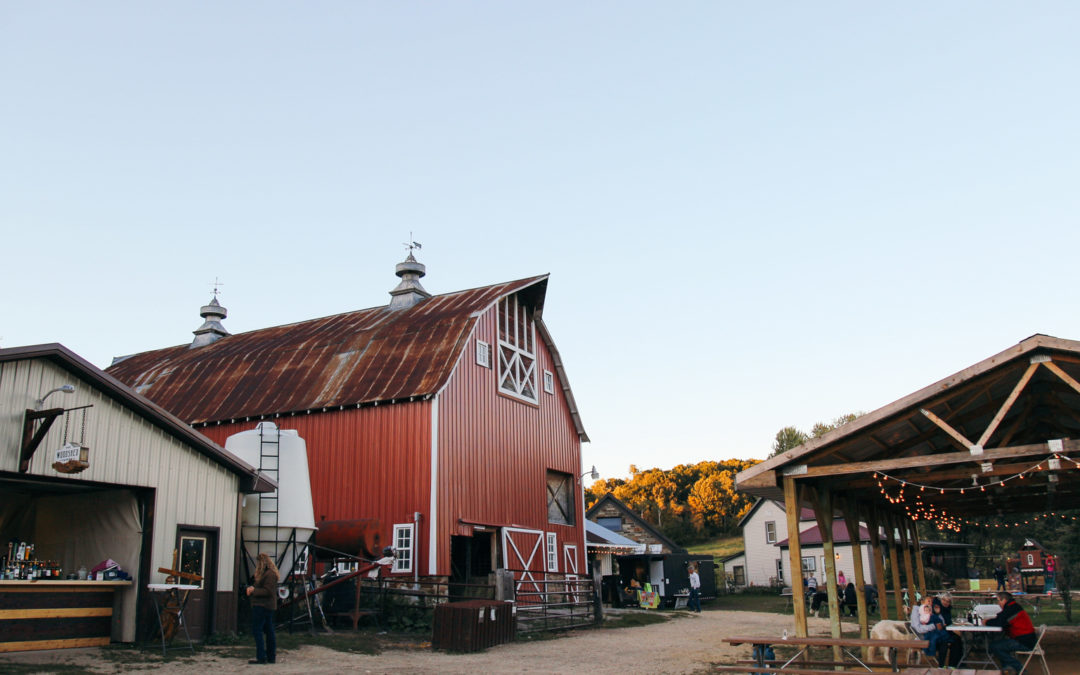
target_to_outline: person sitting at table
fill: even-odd
[[[945,632],[946,637],[940,640],[936,657],[940,666],[955,668],[959,666],[963,656],[963,642],[959,635],[947,630]],[[951,606],[952,598],[947,592],[932,598],[933,611],[940,616],[945,626],[953,624]]]
[[[871,584],[867,584],[864,586],[865,598],[868,613],[876,613],[878,610],[878,590]]]
[[[942,638],[937,633],[944,633],[944,623],[939,614],[935,622],[933,619],[932,600],[928,597],[916,603],[912,607],[910,618],[910,626],[918,639],[927,640],[929,644],[923,651],[929,655],[936,655],[938,644]]]
[[[828,594],[824,591],[818,590],[812,595],[811,610],[816,617],[822,605],[828,603]]]
[[[997,592],[997,603],[1001,609],[998,615],[984,622],[988,626],[1002,627],[1003,637],[993,640],[990,645],[990,650],[998,659],[1005,675],[1016,675],[1022,666],[1013,653],[1017,651],[1031,650],[1037,642],[1035,630],[1030,618],[1026,612],[1013,598],[1010,592]]]
[[[853,582],[849,582],[843,590],[843,605],[842,609],[847,610],[853,617],[857,615],[857,598],[855,586]]]

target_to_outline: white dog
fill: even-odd
[[[906,622],[893,620],[881,620],[873,626],[870,632],[870,639],[904,640],[916,638],[908,628]],[[868,658],[874,661],[875,649],[881,649],[881,661],[888,661],[888,649],[871,647],[868,653]],[[906,652],[905,657],[905,661],[910,662],[910,650],[903,650]]]

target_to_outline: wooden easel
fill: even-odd
[[[172,589],[166,595],[160,618],[163,638],[170,641],[175,635],[179,627],[179,617],[181,610],[186,604],[190,591],[186,590],[181,600],[176,589]],[[166,583],[172,583],[179,579],[194,582],[200,582],[204,579],[200,575],[184,572],[178,568],[178,550],[174,548],[172,560],[172,568],[159,567],[157,572],[166,574]]]

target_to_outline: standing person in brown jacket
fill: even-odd
[[[251,598],[252,610],[252,626],[256,647],[256,659],[248,661],[251,664],[276,663],[276,639],[274,627],[274,615],[277,605],[277,588],[279,577],[278,569],[268,554],[259,552],[257,559],[253,585],[247,587],[246,594]]]

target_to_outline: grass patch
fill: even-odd
[[[318,646],[342,652],[366,654],[371,655],[378,654],[380,641],[371,631],[359,631],[355,632],[349,631],[338,631],[333,634],[320,633],[310,634],[305,632],[287,633],[278,631],[277,636],[277,647],[279,651],[287,651],[297,649],[305,645]],[[250,647],[253,653],[254,648],[253,641]]]
[[[40,664],[25,664],[2,662],[2,672],[6,675],[34,675],[38,674],[49,675],[54,675],[85,674],[89,672],[84,667],[73,665],[58,663],[51,663],[46,665]]]
[[[634,627],[652,625],[666,621],[674,616],[670,614],[663,614],[652,612],[630,612],[619,615],[615,618],[605,620],[599,627],[605,629]]]
[[[723,558],[740,553],[744,549],[742,537],[721,537],[704,542],[686,547],[689,553],[697,555],[706,555],[711,554],[715,559]]]

